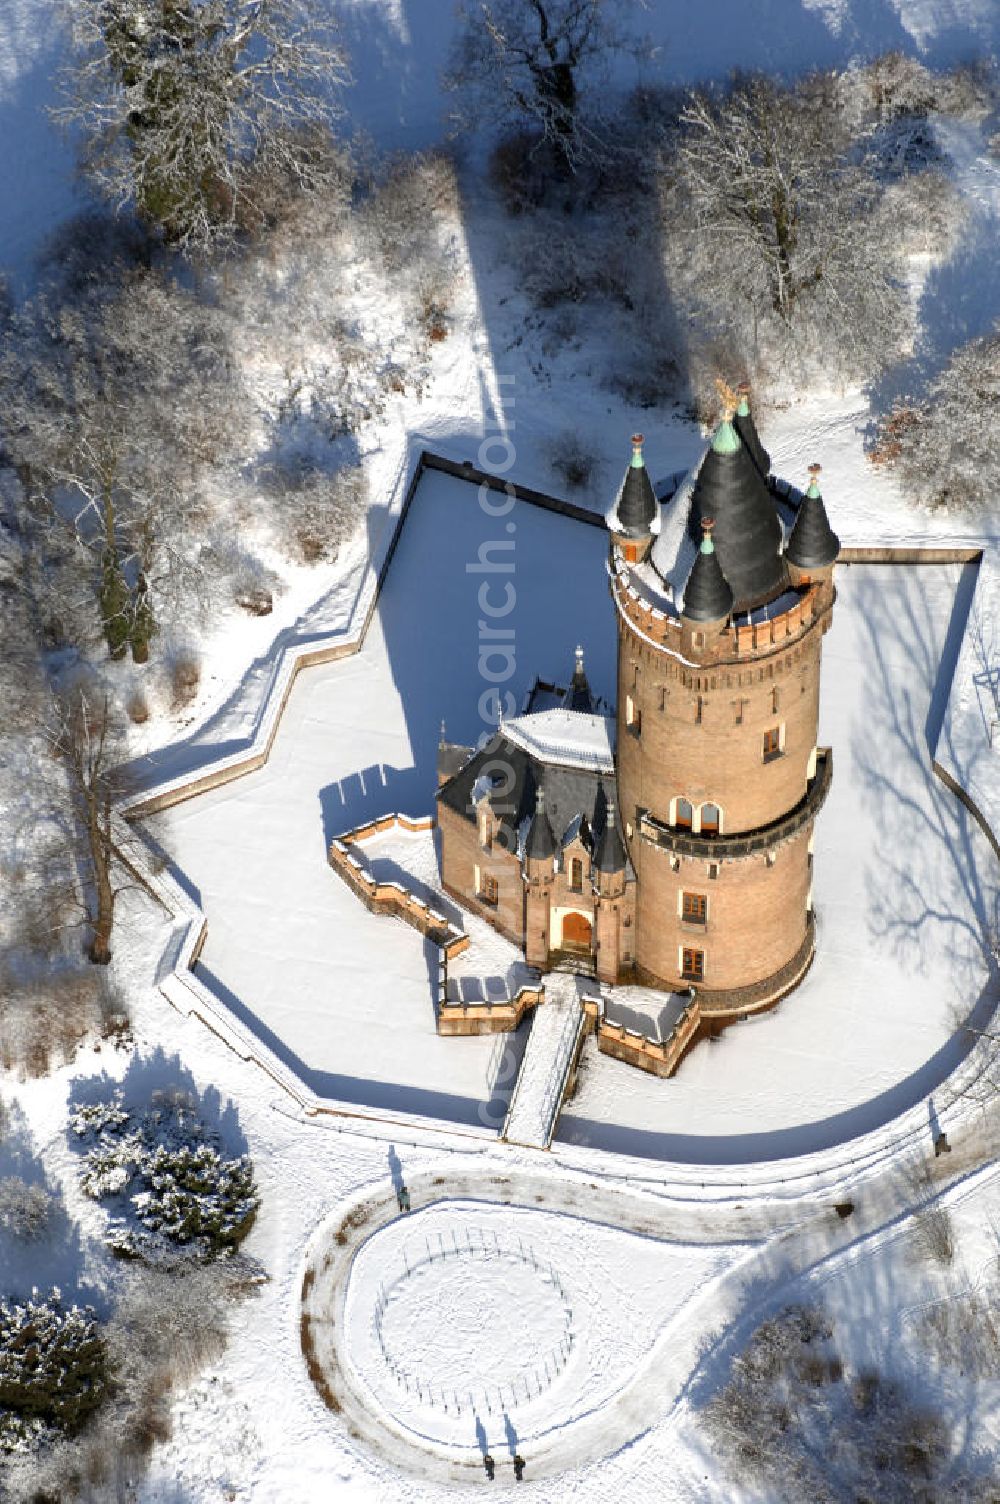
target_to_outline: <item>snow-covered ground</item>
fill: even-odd
[[[328,1410],[311,1384],[299,1346],[303,1272],[348,1208],[383,1195],[393,1206],[394,1164],[415,1188],[415,1207],[439,1200],[461,1181],[463,1227],[502,1223],[505,1237],[531,1218],[527,1243],[572,1294],[579,1368],[564,1370],[546,1392],[553,1413],[522,1427],[530,1480],[543,1426],[606,1400],[531,1486],[534,1498],[608,1504],[621,1498],[727,1504],[754,1494],[723,1475],[697,1424],[702,1388],[721,1379],[726,1338],[737,1343],[766,1310],[821,1290],[845,1331],[845,1356],[900,1367],[985,1444],[998,1442],[996,1379],[973,1382],[916,1340],[924,1314],[972,1289],[989,1290],[995,1260],[996,1174],[970,1178],[951,1195],[957,1260],[951,1269],[929,1267],[904,1213],[915,1192],[892,1173],[857,1194],[857,1212],[844,1223],[818,1201],[739,1196],[723,1206],[699,1202],[696,1169],[645,1166],[646,1189],[610,1176],[609,1158],[567,1144],[549,1156],[413,1127],[294,1114],[287,1097],[251,1061],[241,1059],[195,1017],[182,1017],[153,985],[168,933],[161,914],[133,894],[122,897],[115,967],[127,989],[150,1081],[187,1081],[214,1094],[219,1113],[250,1144],[264,1200],[249,1246],[271,1279],[259,1296],[234,1313],[230,1350],[196,1385],[177,1395],[173,1439],[155,1449],[149,1478],[135,1491],[145,1504],[429,1504],[473,1495],[434,1460],[417,1467]],[[693,1125],[770,1153],[792,1120],[817,1123],[832,1112],[848,1113],[833,1131],[859,1131],[864,1102],[890,1112],[945,1066],[952,1003],[972,1006],[983,974],[980,930],[997,898],[981,839],[950,796],[929,778],[928,748],[973,791],[983,809],[1000,809],[1000,758],[990,748],[999,585],[996,518],[928,517],[863,453],[871,416],[868,394],[814,394],[762,419],[777,470],[794,481],[818,458],[824,465],[824,493],[844,542],[969,543],[988,546],[973,604],[974,633],[958,640],[970,576],[949,568],[842,571],[834,630],[826,642],[824,737],[835,745],[834,791],[817,827],[816,898],[821,952],[806,986],[772,1015],[694,1053],[672,1083],[647,1081],[605,1059],[589,1058],[566,1122],[653,1124],[666,1152],[681,1152]],[[325,865],[326,841],[374,810],[430,807],[434,748],[443,714],[452,738],[478,735],[475,577],[443,571],[443,558],[474,560],[483,520],[468,487],[434,477],[405,527],[390,582],[362,655],[301,677],[292,694],[270,765],[170,815],[168,846],[209,913],[209,940],[203,961],[262,1032],[281,1033],[285,1055],[311,1060],[315,1081],[370,1099],[474,1120],[488,1102],[497,1063],[490,1040],[439,1040],[432,1034],[431,957],[414,931],[366,913]],[[474,457],[502,377],[513,377],[518,480],[557,490],[546,446],[562,430],[584,431],[604,460],[587,500],[605,505],[637,414],[593,376],[593,345],[528,333],[517,269],[503,264],[503,220],[471,176],[467,181],[455,323],[423,396],[394,404],[382,430],[365,438],[374,498],[372,541],[423,437],[459,458]],[[663,46],[655,74],[686,81],[734,66],[795,70],[898,47],[940,64],[987,53],[1000,42],[1000,8],[992,0],[728,0],[700,11],[671,3],[648,8],[639,22]],[[32,254],[76,203],[71,145],[52,130],[56,0],[8,0],[0,12],[0,268],[30,284]],[[100,1241],[101,1212],[80,1193],[66,1106],[83,1081],[119,1078],[129,1056],[89,1050],[40,1083],[3,1081],[20,1106],[0,1169],[41,1180],[58,1192],[57,1236],[42,1256],[0,1245],[8,1285],[47,1282],[101,1306],[114,1287]],[[518,507],[518,688],[537,674],[560,679],[582,635],[597,687],[613,689],[613,629],[597,532]],[[187,745],[166,749],[160,767],[178,771],[248,739],[274,669],[275,628],[302,639],[343,627],[362,587],[361,546],[325,573],[302,571],[277,604],[275,619],[231,618],[224,638],[205,644],[205,691]],[[345,35],[354,53],[353,121],[384,147],[427,145],[439,138],[443,103],[436,73],[454,22],[438,0],[343,0]],[[996,169],[979,138],[949,137],[956,178],[977,210],[954,256],[924,278],[924,370],[998,316]],[[353,1291],[365,1339],[365,1297],[399,1273],[399,1254],[419,1217],[459,1238],[453,1202],[374,1235]],[[691,462],[701,441],[681,416],[649,425],[649,461],[659,475]],[[454,1331],[425,1355],[446,1384],[476,1355],[465,1340],[486,1313],[459,1308]],[[363,1376],[391,1419],[402,1403],[370,1345]],[[486,1436],[509,1476],[510,1436],[490,1415]],[[521,1317],[549,1298],[532,1274],[522,1290]],[[516,1346],[536,1342],[534,1326],[502,1328]],[[160,722],[149,746],[182,729]],[[404,865],[397,846],[373,860]],[[479,1438],[465,1429],[457,1440],[474,1453]]]

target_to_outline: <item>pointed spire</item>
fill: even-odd
[[[840,542],[830,525],[819,486],[820,465],[814,464],[809,467],[810,484],[801,502],[785,551],[786,559],[798,569],[806,570],[830,567],[834,563],[840,549]]]
[[[587,714],[595,714],[597,709],[584,668],[584,654],[582,646],[578,645],[575,651],[575,667],[570,686],[564,702],[567,709]]]
[[[544,790],[539,783],[536,793],[536,808],[528,832],[525,849],[526,858],[536,860],[551,860],[558,848],[553,830],[545,809]]]
[[[621,487],[617,505],[617,523],[622,530],[635,536],[648,535],[657,511],[657,500],[644,461],[642,452],[643,436],[635,433],[632,438],[632,456]]]
[[[750,383],[743,381],[737,389],[739,400],[735,415],[734,425],[760,476],[766,481],[770,471],[770,456],[761,442],[751,410],[749,401],[750,391]]]
[[[612,801],[607,804],[605,824],[598,842],[594,856],[594,866],[597,871],[604,873],[613,873],[624,871],[626,864],[626,855],[620,832],[615,819],[615,808]]]
[[[737,610],[743,611],[777,596],[787,583],[787,574],[781,554],[783,530],[770,490],[738,430],[744,419],[723,417],[697,473],[688,520],[688,535],[695,544],[701,543],[701,519],[708,516],[716,520],[714,544],[723,573],[732,590]],[[728,400],[737,396],[725,387],[728,412]]]
[[[694,622],[724,621],[731,613],[734,603],[733,592],[723,572],[712,538],[713,520],[707,518],[702,521],[703,538],[685,587],[681,617]]]
[[[440,726],[440,731],[439,746],[443,748],[446,744],[446,721],[442,718]]]

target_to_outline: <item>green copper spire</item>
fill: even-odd
[[[814,463],[809,466],[810,482],[806,495],[809,499],[815,499],[819,498],[821,494],[819,488],[818,479],[821,469],[820,465]]]
[[[737,416],[744,417],[748,417],[750,413],[749,404],[746,394],[741,396],[736,412]]]
[[[700,546],[700,553],[708,555],[713,554],[715,550],[711,534],[715,524],[714,518],[704,518],[701,524],[703,531],[703,535]]]
[[[638,469],[644,468],[644,461],[642,451],[643,435],[639,434],[634,434],[631,441],[633,450],[631,461],[631,467]]]
[[[712,442],[712,448],[716,453],[725,454],[734,454],[740,449],[740,440],[729,419],[725,418],[719,425]]]

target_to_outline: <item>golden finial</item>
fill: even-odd
[[[735,413],[740,401],[739,393],[732,388],[722,377],[716,377],[714,383],[723,411],[723,418],[727,421],[731,420]]]

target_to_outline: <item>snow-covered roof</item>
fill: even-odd
[[[612,745],[612,718],[557,708],[517,717],[503,722],[502,733],[513,744],[521,747],[541,763],[550,763],[607,773],[615,772]]]
[[[688,521],[695,481],[707,451],[707,445],[703,454],[684,478],[670,501],[661,505],[661,527],[650,553],[650,560],[656,575],[666,588],[667,598],[680,610],[684,587],[696,557],[697,547],[688,530]],[[653,583],[652,574],[649,583]]]

